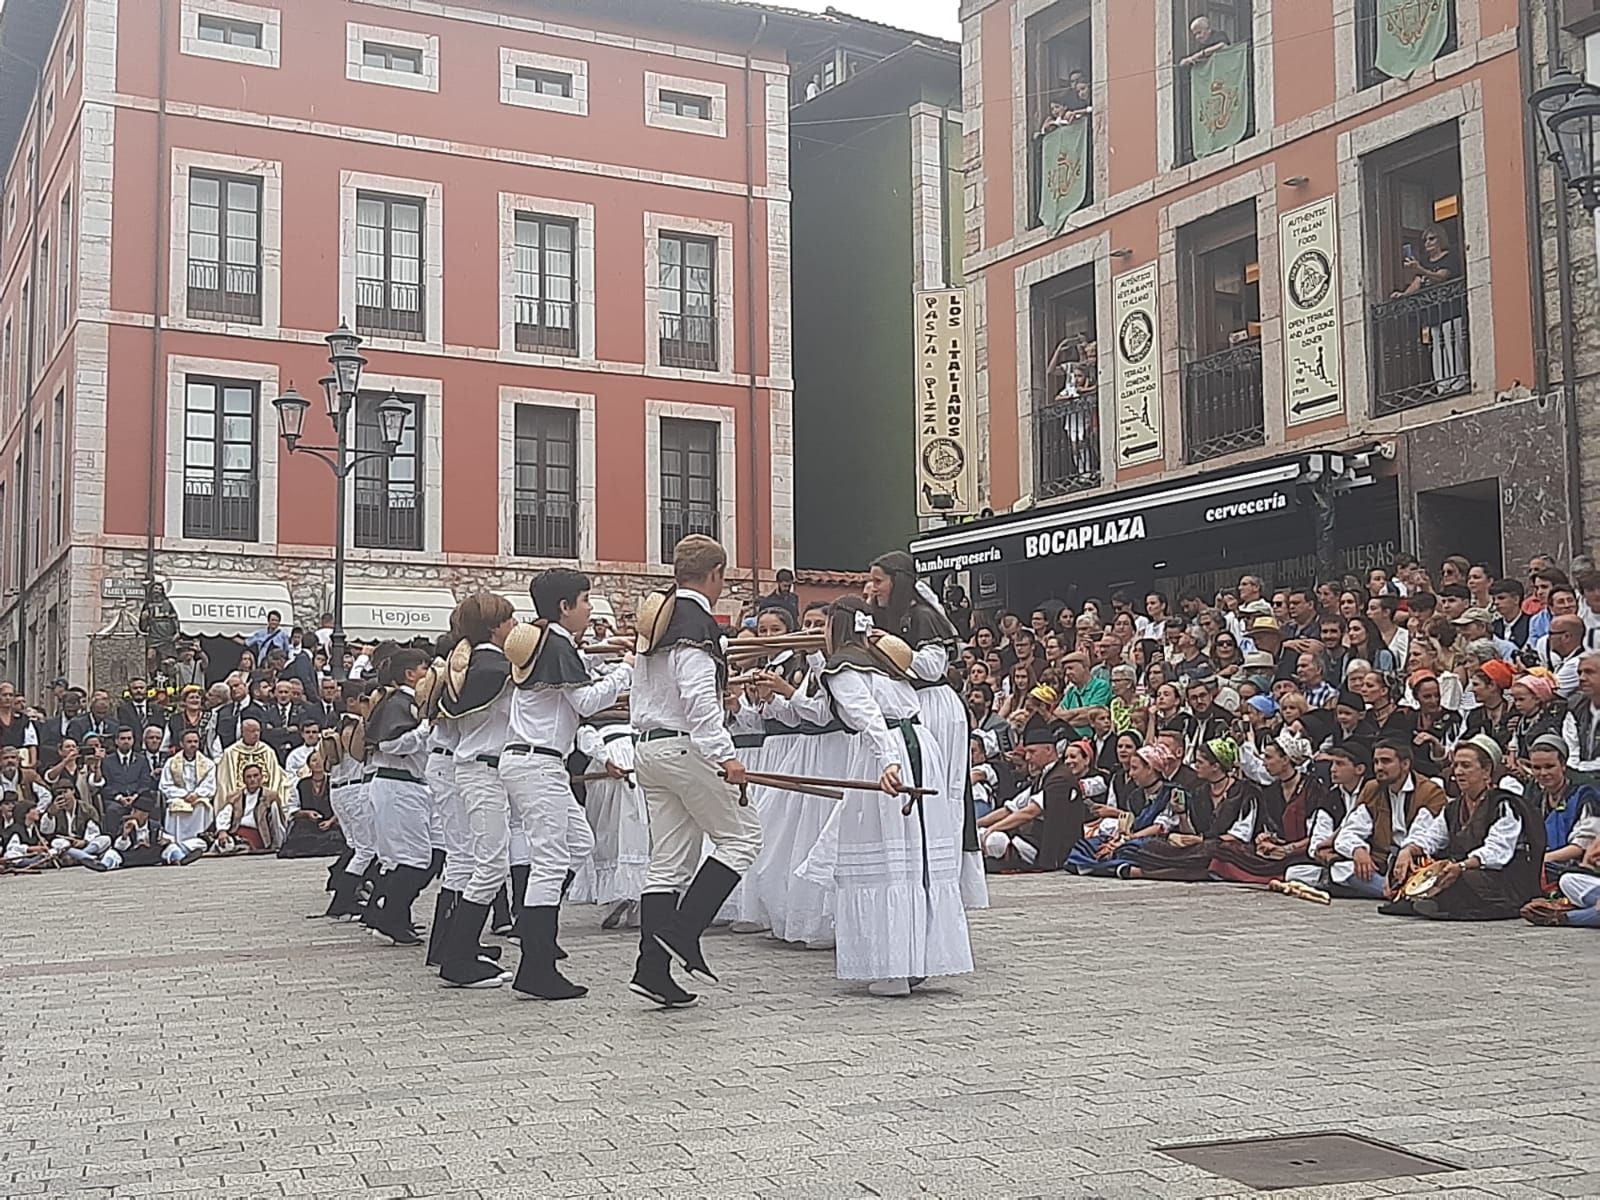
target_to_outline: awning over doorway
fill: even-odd
[[[537,613],[530,594],[527,590],[520,591],[504,590],[496,593],[512,604],[516,619],[521,622],[531,623],[537,619]]]
[[[287,587],[277,580],[178,578],[165,579],[167,596],[176,612],[181,632],[191,636],[245,637],[265,627],[267,611],[279,611],[285,630],[294,624],[293,606]]]
[[[448,631],[451,615],[457,602],[452,591],[440,588],[402,588],[346,587],[343,609],[343,623],[349,638],[366,641],[389,638],[404,642],[417,637],[433,638]]]

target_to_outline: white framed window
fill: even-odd
[[[68,83],[74,78],[77,68],[77,61],[76,40],[74,35],[66,43],[63,54],[63,65],[61,85],[63,92]]]
[[[16,218],[16,192],[12,191],[7,197],[6,201],[5,224],[5,232],[8,236],[13,232]]]
[[[58,275],[58,336],[64,336],[70,327],[73,315],[73,300],[75,289],[77,228],[74,222],[73,196],[70,186],[62,194],[59,200],[58,230],[60,263]]]
[[[279,162],[176,148],[171,153],[169,311],[184,321],[276,334],[280,323],[282,250],[282,168]]]
[[[443,265],[442,183],[346,171],[340,174],[340,312],[373,346],[392,349],[443,348]]]
[[[594,395],[504,386],[500,387],[499,457],[500,479],[513,481],[512,486],[500,488],[499,553],[504,556],[576,558],[580,564],[594,563],[596,556],[596,435]],[[551,440],[548,428],[530,428],[531,409],[546,417],[563,412],[570,413],[573,435],[570,446],[571,462],[561,462],[561,451],[568,449],[558,438]],[[576,508],[572,542],[560,545],[563,526],[562,501]],[[550,513],[552,499],[558,510]]]
[[[734,338],[734,230],[731,223],[645,212],[645,364],[649,373],[674,377],[732,377]]]
[[[434,92],[439,91],[439,43],[437,37],[413,31],[350,23],[347,27],[347,78],[362,82]]]
[[[727,137],[726,87],[723,83],[646,71],[644,93],[646,126],[717,137]]]
[[[54,79],[46,80],[44,90],[43,125],[45,134],[49,134],[53,130],[55,122],[55,88]]]
[[[347,543],[356,557],[391,559],[397,554],[416,553],[435,555],[442,553],[442,514],[444,505],[442,380],[435,378],[366,374],[362,376],[362,396],[378,403],[392,390],[411,407],[399,453],[387,462],[375,458],[368,469],[353,476],[346,500]],[[358,409],[356,439],[359,446],[373,424],[364,418]]]
[[[729,565],[734,567],[738,547],[735,415],[732,407],[646,399],[645,468],[647,563],[661,563],[673,547],[664,543],[670,534],[695,531],[715,524],[717,538],[728,551]],[[703,444],[707,433],[712,441]]]
[[[588,65],[585,60],[560,57],[505,47],[501,47],[501,103],[582,116],[588,114]]]
[[[276,364],[171,355],[167,361],[167,391],[164,537],[168,543],[188,537],[201,538],[203,543],[276,545],[278,534],[278,439],[273,401],[278,396],[279,370]]]
[[[540,356],[541,361],[592,365],[595,361],[595,208],[588,203],[500,193],[500,347],[503,352]]]
[[[181,51],[185,54],[271,68],[280,67],[280,11],[275,8],[232,0],[183,0],[181,14],[182,26]]]

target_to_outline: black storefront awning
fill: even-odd
[[[1293,515],[1300,509],[1297,484],[1303,473],[1303,464],[1294,460],[1219,479],[1195,479],[1127,495],[1104,497],[1088,503],[1030,511],[934,532],[911,543],[919,574],[936,575],[978,567],[1005,567],[1065,560],[1088,551],[1104,550],[1167,538],[1202,534],[1225,539],[1236,526],[1261,519]]]

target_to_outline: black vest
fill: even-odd
[[[680,646],[692,646],[706,651],[714,660],[719,694],[726,691],[729,675],[723,647],[724,631],[711,614],[697,602],[679,597],[674,604],[672,617],[658,642],[646,654],[647,658]]]

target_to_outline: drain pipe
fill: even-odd
[[[22,474],[18,481],[14,501],[20,514],[33,502],[31,481],[35,472],[42,473],[43,465],[33,461],[33,401],[39,364],[36,348],[38,341],[38,312],[48,313],[49,297],[41,307],[39,292],[48,282],[36,275],[39,259],[40,181],[44,168],[42,157],[42,133],[43,71],[42,62],[36,69],[32,152],[34,167],[29,187],[31,226],[28,261],[25,269],[32,278],[26,315],[26,344],[22,358],[24,372],[22,446]],[[30,544],[31,518],[30,514],[18,521],[18,594],[16,606],[17,656],[15,675],[19,689],[29,687],[27,606],[33,587],[29,572],[30,555],[38,550]],[[40,523],[42,541],[44,522],[41,514]],[[44,499],[41,486],[39,500],[42,507]]]
[[[761,473],[758,431],[756,304],[755,299],[756,277],[754,262],[756,248],[754,162],[752,123],[753,56],[766,31],[769,16],[762,12],[757,31],[744,57],[743,108],[744,112],[745,204],[745,312],[747,367],[749,378],[747,394],[747,478],[749,549],[753,610],[761,595],[759,478]],[[771,135],[763,121],[764,135]]]
[[[167,145],[168,65],[168,0],[157,0],[158,60],[158,106],[156,116],[156,157],[155,268],[152,272],[151,312],[153,321],[151,343],[146,530],[144,560],[144,583],[147,590],[155,578],[155,553],[157,516],[158,474],[164,478],[158,433],[164,392],[164,321],[162,305],[171,265],[164,241],[170,221],[170,170]]]

